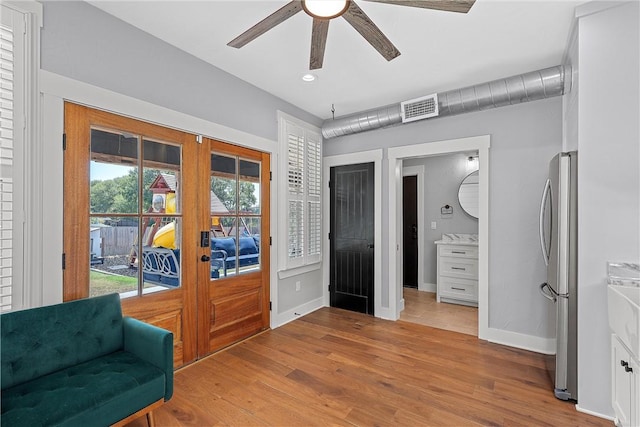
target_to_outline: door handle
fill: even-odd
[[[550,193],[551,187],[551,183],[550,179],[547,179],[544,189],[540,208],[539,227],[540,239],[544,262],[547,267],[549,264],[549,254],[546,247],[546,239],[544,227],[544,215],[546,204],[547,199]],[[550,211],[550,215],[552,215],[552,211]],[[550,220],[553,221],[553,218]]]
[[[200,259],[203,262],[207,262],[211,260],[210,256],[206,255],[202,255]]]
[[[546,298],[555,303],[557,301],[557,297],[555,292],[549,287],[548,283],[545,282],[540,285],[540,293]]]
[[[374,248],[374,244],[367,244],[367,248],[369,249],[373,249]]]

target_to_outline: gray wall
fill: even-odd
[[[581,408],[613,416],[610,400],[610,335],[608,324],[606,285],[606,261],[640,262],[640,124],[640,6],[637,1],[595,13],[588,6],[578,10],[579,19],[577,36],[573,38],[568,50],[569,60],[579,77],[579,84],[565,102],[565,147],[578,149],[579,229],[578,270],[578,404]]]
[[[277,109],[317,126],[323,123],[320,119],[278,98],[176,48],[84,2],[78,1],[45,1],[44,6],[44,24],[41,43],[41,68],[51,72],[212,122],[275,141],[278,137]],[[322,296],[321,276],[317,271],[283,280],[278,285],[278,313],[292,309]],[[296,280],[301,280],[301,291],[295,292]]]
[[[42,30],[41,68],[55,73],[219,124],[277,141],[276,110],[281,110],[309,123],[321,125],[320,119],[282,100],[140,30],[82,1],[44,1],[44,26]]]
[[[478,219],[471,216],[462,210],[458,200],[458,189],[463,179],[470,173],[477,169],[477,161],[470,165],[467,155],[462,153],[447,155],[403,160],[403,167],[420,165],[424,166],[423,198],[424,202],[424,217],[420,219],[418,225],[424,232],[423,252],[420,257],[424,267],[424,283],[436,284],[437,279],[436,248],[434,242],[441,239],[443,233],[478,233]],[[440,208],[448,204],[453,207],[453,214],[442,217]],[[431,229],[431,221],[436,221],[436,230]]]
[[[539,293],[538,285],[545,280],[546,272],[539,249],[538,218],[540,197],[548,172],[548,161],[561,150],[562,136],[562,98],[556,98],[451,117],[425,120],[325,141],[324,155],[328,156],[368,150],[438,141],[480,135],[491,135],[489,189],[489,327],[545,338],[554,337],[553,325],[549,319],[546,301]],[[382,258],[388,259],[388,236],[389,222],[386,211],[383,209],[382,228]],[[383,167],[382,205],[387,206],[392,202],[387,199],[387,170]],[[388,303],[384,297],[388,292],[388,268],[383,262],[383,306]]]

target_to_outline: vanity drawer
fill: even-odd
[[[441,277],[441,283],[438,284],[438,298],[449,298],[473,302],[478,302],[478,291],[477,280],[472,280],[453,278]]]
[[[439,256],[467,258],[471,258],[478,259],[478,246],[449,245],[439,245]]]
[[[438,272],[439,275],[467,279],[477,280],[478,274],[478,263],[477,259],[470,259],[450,257],[445,257],[441,256],[439,259]]]

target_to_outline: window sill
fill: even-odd
[[[315,263],[289,269],[283,270],[278,270],[278,279],[284,279],[295,276],[311,272],[320,269],[322,264],[320,261]]]

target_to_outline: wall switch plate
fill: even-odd
[[[433,230],[437,229],[437,225],[436,221],[432,221],[431,224],[431,229]]]
[[[296,281],[295,284],[295,289],[296,291],[300,291],[301,289],[301,283],[300,281]]]

